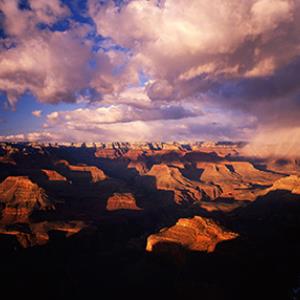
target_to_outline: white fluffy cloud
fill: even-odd
[[[294,40],[289,40],[288,36],[282,37],[289,30],[283,26],[292,22],[296,25],[295,12],[300,9],[294,0],[251,0],[247,1],[233,0],[228,1],[220,0],[191,0],[188,4],[185,0],[171,1],[166,0],[159,6],[157,1],[129,1],[119,10],[111,0],[105,5],[101,5],[97,0],[90,0],[90,13],[94,19],[99,33],[112,39],[118,44],[132,49],[133,53],[132,63],[143,67],[155,80],[148,90],[151,99],[183,97],[198,90],[205,90],[212,81],[197,82],[196,86],[190,81],[200,77],[215,79],[220,76],[243,76],[247,74],[258,76],[267,72],[271,73],[280,65],[283,58],[290,59],[298,53],[293,48],[288,52],[283,53],[277,48],[270,49],[273,39],[280,40],[299,45],[299,38],[295,32],[293,36]],[[276,31],[282,25],[282,33]]]
[[[58,0],[53,0],[49,1],[45,0],[34,0],[29,1],[30,6],[32,10],[20,10],[18,7],[19,0],[0,0],[0,9],[3,13],[5,17],[4,20],[4,26],[7,33],[13,36],[18,37],[22,35],[27,34],[33,30],[37,23],[53,23],[58,20],[62,17],[68,16],[70,13],[69,9],[65,6]]]
[[[38,118],[40,118],[42,114],[42,111],[40,110],[34,110],[36,111],[32,111],[32,115]]]
[[[94,100],[98,104],[71,111],[56,111],[47,116],[43,130],[23,137],[29,139],[61,139],[68,137],[75,140],[86,139],[108,140],[117,139],[179,139],[208,138],[225,139],[237,137],[247,139],[259,124],[270,123],[280,119],[284,125],[292,114],[292,122],[297,122],[298,96],[300,92],[297,74],[300,70],[299,54],[300,42],[300,2],[295,0],[192,0],[188,1],[182,0],[127,0],[119,7],[112,1],[88,0],[88,12],[95,24],[97,33],[107,39],[101,42],[84,37],[94,29],[91,25],[76,24],[72,21],[69,29],[64,32],[38,29],[36,25],[42,22],[50,25],[70,15],[69,9],[59,1],[29,0],[31,10],[18,10],[17,0],[0,0],[0,9],[4,15],[3,24],[8,37],[0,42],[0,91],[5,91],[12,107],[23,93],[29,91],[41,102],[55,104],[62,101],[85,103]],[[141,76],[145,77],[140,85]]]
[[[235,116],[233,113],[225,113],[222,111],[209,111],[204,114],[186,117],[181,116],[180,120],[177,119],[178,115],[165,117],[161,119],[149,118],[140,115],[130,114],[131,121],[126,115],[128,109],[123,107],[109,107],[92,110],[88,109],[82,109],[66,112],[54,112],[48,115],[46,123],[43,130],[26,134],[13,135],[6,137],[0,137],[0,140],[18,140],[54,142],[109,142],[118,140],[125,141],[182,141],[215,139],[220,140],[227,140],[231,139],[238,140],[249,138],[255,129],[255,119],[244,115]],[[160,117],[168,110],[164,107],[156,112]],[[105,113],[109,109],[113,116]]]
[[[124,63],[125,59],[124,54],[114,51],[105,51],[92,52],[92,43],[84,38],[87,32],[91,29],[89,25],[71,23],[70,30],[62,31],[41,30],[36,27],[41,22],[50,25],[61,18],[66,16],[70,13],[67,7],[61,4],[60,0],[50,1],[29,1],[32,10],[18,10],[18,0],[0,0],[0,9],[4,15],[4,30],[9,35],[1,44],[10,46],[8,50],[7,47],[0,48],[0,90],[5,91],[10,104],[14,106],[22,94],[29,90],[40,101],[45,103],[74,102],[80,99],[80,93],[87,88],[96,91],[96,100],[101,100],[104,94],[109,94],[116,91],[133,79],[130,75],[131,70],[125,67],[121,74],[113,74],[115,67]],[[90,65],[93,61],[94,66]]]
[[[0,60],[0,89],[6,91],[11,104],[15,103],[20,95],[29,90],[41,101],[49,103],[56,103],[60,101],[64,101],[75,102],[75,90],[88,86],[89,78],[89,72],[86,63],[91,55],[88,48],[80,44],[80,40],[70,33],[58,32],[45,32],[31,38],[28,38],[20,43],[17,47],[1,53]]]
[[[191,110],[178,105],[163,105],[159,107],[145,108],[138,108],[133,106],[123,105],[112,105],[95,108],[82,108],[70,111],[53,112],[47,115],[47,121],[45,127],[54,126],[58,124],[65,124],[70,129],[75,129],[80,127],[91,128],[105,124],[122,123],[126,123],[136,121],[168,120],[184,119],[185,118],[198,116],[203,114],[200,109]]]

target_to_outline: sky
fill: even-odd
[[[158,0],[0,0],[0,141],[78,142],[233,140],[284,144],[292,142],[296,145],[300,139],[300,0]]]

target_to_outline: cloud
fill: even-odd
[[[277,1],[263,0],[259,0],[252,5],[250,14],[251,13],[254,25],[254,28],[258,33],[269,30],[272,30],[276,28],[280,22],[285,21],[289,19],[292,19],[292,15],[293,1],[275,0]]]
[[[145,87],[141,86],[143,87],[130,87],[118,93],[109,94],[104,96],[102,100],[103,105],[104,104],[124,104],[139,108],[144,108],[151,107],[153,104],[151,100],[148,96],[145,90]]]
[[[60,139],[66,138],[65,134],[54,135],[55,130],[66,129],[72,139],[87,138],[103,139],[178,138],[183,139],[206,138],[222,139],[251,138],[259,128],[275,128],[278,122],[283,129],[300,125],[298,116],[300,91],[298,83],[300,38],[300,2],[295,0],[190,0],[188,4],[183,0],[146,1],[134,0],[123,1],[121,5],[115,5],[116,1],[88,0],[88,13],[95,24],[83,24],[70,18],[70,10],[58,0],[50,1],[29,1],[31,9],[19,10],[17,0],[0,0],[4,30],[7,35],[0,43],[0,91],[4,91],[8,98],[10,105],[14,107],[22,94],[29,91],[41,102],[54,105],[61,102],[82,104],[82,108],[72,111],[57,111],[48,115],[43,130],[37,133],[47,132]],[[52,25],[66,18],[71,25],[64,31],[54,31]],[[47,24],[42,31],[40,23]]]
[[[111,38],[116,43],[132,50],[131,64],[142,69],[152,80],[148,84],[146,91],[150,99],[154,101],[171,101],[183,99],[187,101],[202,94],[210,95],[212,105],[218,105],[224,109],[249,111],[253,114],[261,117],[260,112],[255,109],[259,101],[271,103],[264,108],[272,107],[272,101],[277,102],[275,93],[280,94],[284,102],[294,88],[292,83],[296,81],[297,76],[290,78],[294,73],[290,74],[291,68],[297,69],[297,64],[300,42],[300,5],[297,1],[289,0],[254,0],[244,1],[234,0],[228,1],[214,0],[210,1],[198,0],[191,0],[187,6],[186,1],[162,1],[159,6],[157,1],[127,1],[120,9],[111,1],[100,5],[98,1],[91,0],[89,7],[90,14],[97,25],[97,29],[100,34]],[[240,101],[230,101],[226,95],[229,85],[233,85],[231,90],[235,100],[240,96]],[[266,120],[259,118],[262,123]],[[235,102],[239,102],[235,108]]]
[[[44,142],[59,141],[61,135],[58,133],[42,131],[36,131],[38,132],[22,133],[17,134],[2,136],[0,136],[0,141],[7,142]]]
[[[248,156],[255,157],[263,159],[268,158],[300,158],[300,126],[294,126],[292,127],[284,127],[282,128],[278,127],[275,129],[272,127],[260,127],[258,133],[252,138],[247,146],[243,150],[242,154]]]
[[[6,91],[10,103],[14,104],[20,96],[28,90],[36,96],[40,101],[50,103],[56,103],[60,101],[71,102],[75,102],[75,91],[88,86],[90,76],[90,72],[86,65],[90,57],[89,49],[81,44],[80,40],[76,36],[71,33],[57,32],[43,32],[38,35],[21,42],[17,47],[1,53],[0,60],[0,89]]]
[[[254,0],[244,1],[233,0],[229,1],[213,0],[209,2],[201,0],[191,0],[188,6],[185,1],[165,1],[163,6],[158,6],[156,1],[130,1],[119,9],[110,1],[105,5],[101,5],[97,0],[90,0],[90,13],[96,24],[99,33],[112,39],[117,43],[133,50],[135,62],[141,64],[156,79],[166,80],[173,82],[180,78],[185,78],[184,74],[189,74],[189,78],[198,76],[204,73],[230,75],[243,75],[257,63],[261,63],[265,44],[278,34],[276,30],[283,24],[294,22],[293,17],[294,9],[298,8],[293,1],[278,0],[270,1],[262,0],[258,1]],[[253,53],[242,51],[246,53],[241,53],[241,48],[246,43],[252,43]],[[251,55],[248,62],[249,66],[242,56],[247,53]],[[281,53],[276,53],[278,49],[273,49],[275,60]]]
[[[91,57],[89,47],[82,42],[81,38],[74,29],[66,32],[53,32],[49,30],[38,30],[37,25],[42,22],[52,23],[69,13],[68,9],[57,0],[53,1],[29,1],[31,10],[19,10],[17,0],[1,0],[0,5],[0,9],[4,15],[4,29],[8,36],[5,40],[13,42],[14,46],[8,49],[2,49],[0,53],[0,90],[5,91],[11,105],[14,106],[21,95],[27,91],[32,92],[41,102],[55,103],[62,101],[71,102],[75,101],[75,91],[88,85],[89,71],[86,64]]]
[[[126,57],[119,51],[93,51],[93,43],[84,37],[92,30],[91,25],[71,23],[70,28],[64,31],[53,31],[46,27],[43,31],[37,26],[42,23],[53,24],[70,14],[69,9],[58,1],[29,1],[31,10],[19,10],[17,0],[0,0],[0,9],[4,16],[4,30],[8,36],[2,41],[2,45],[13,45],[0,48],[0,89],[6,93],[10,105],[14,107],[21,95],[29,90],[40,101],[45,103],[76,102],[82,100],[82,95],[87,90],[93,91],[87,101],[98,101],[102,99],[103,95],[112,93],[127,84],[128,80],[134,81],[131,70],[125,66],[120,74],[116,74],[115,69],[118,65],[124,64]]]
[[[19,142],[24,141],[26,140],[26,136],[23,134],[13,134],[15,135],[10,135],[0,136],[0,141],[4,142],[8,141],[6,142]]]
[[[40,118],[42,113],[42,111],[40,110],[34,110],[36,111],[32,111],[32,115],[38,118]]]
[[[92,128],[96,126],[100,126],[104,124],[125,123],[136,121],[168,120],[177,120],[202,115],[202,111],[198,109],[193,111],[178,105],[174,106],[170,105],[164,105],[159,107],[141,108],[122,104],[118,105],[103,106],[96,108],[82,108],[70,111],[53,112],[47,115],[47,120],[46,127],[55,126],[58,124],[64,124],[66,127],[71,129],[76,128]]]
[[[5,33],[13,37],[20,38],[25,35],[32,33],[36,29],[36,25],[42,23],[49,24],[53,24],[61,19],[70,15],[69,9],[58,0],[46,1],[48,0],[40,0],[36,1],[28,0],[29,9],[19,9],[20,0],[0,0],[0,10],[4,15],[3,22]]]
[[[50,142],[107,142],[119,140],[122,141],[182,141],[209,140],[215,139],[220,140],[240,140],[251,137],[251,135],[256,128],[255,119],[243,114],[237,115],[216,110],[203,112],[199,109],[194,109],[192,114],[188,107],[162,105],[161,107],[150,108],[151,114],[147,110],[133,109],[133,111],[131,106],[122,105],[118,106],[109,106],[94,108],[77,109],[72,111],[58,111],[47,115],[47,119],[43,130],[27,134],[19,133],[18,137],[22,136],[22,140]],[[17,136],[10,136],[2,139],[13,140]]]
[[[219,105],[232,110],[237,109],[244,111],[256,116],[258,123],[262,125],[275,126],[279,124],[283,127],[287,126],[300,125],[299,113],[300,105],[299,101],[300,93],[300,87],[298,77],[300,70],[300,57],[296,57],[292,62],[283,66],[273,74],[267,76],[228,80],[214,87],[211,91],[212,95],[211,100]]]

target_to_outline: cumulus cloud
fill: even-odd
[[[87,85],[88,71],[87,73],[86,63],[90,57],[90,52],[88,48],[82,44],[80,38],[74,31],[64,32],[52,32],[49,30],[40,31],[37,27],[38,23],[45,22],[50,23],[69,13],[67,8],[61,5],[60,1],[30,1],[31,10],[19,10],[17,0],[1,0],[0,5],[0,9],[4,15],[4,30],[9,36],[5,39],[13,41],[14,47],[7,49],[2,49],[0,57],[0,90],[5,91],[11,105],[14,106],[20,96],[27,91],[31,92],[41,101],[53,103],[60,101],[74,101],[76,87],[82,88]]]
[[[40,110],[34,110],[36,111],[32,111],[32,115],[38,118],[40,118],[42,114],[42,111]]]
[[[29,1],[29,5],[31,9],[23,10],[19,10],[19,0],[0,0],[0,9],[4,16],[4,27],[7,34],[18,37],[29,32],[31,32],[38,23],[45,23],[49,24],[53,23],[61,18],[69,15],[70,13],[69,9],[58,0],[46,1],[48,0]]]
[[[104,5],[94,0],[90,0],[90,13],[96,24],[99,33],[112,39],[118,44],[131,49],[133,53],[131,63],[143,68],[153,79],[148,85],[146,90],[151,100],[173,100],[184,99],[202,93],[215,93],[210,101],[227,106],[227,98],[223,94],[223,85],[227,86],[230,81],[235,82],[234,88],[238,93],[246,82],[255,82],[253,91],[246,90],[243,95],[249,93],[249,97],[255,98],[255,93],[265,93],[264,101],[268,96],[271,85],[285,96],[290,92],[279,79],[275,87],[274,82],[282,73],[288,64],[293,64],[297,59],[300,42],[299,22],[300,5],[297,1],[289,0],[253,0],[245,1],[233,0],[229,1],[217,0],[208,1],[200,0],[191,0],[187,6],[186,1],[162,1],[159,6],[157,1],[129,1],[120,8],[116,7],[113,1],[109,1]],[[229,102],[229,109],[235,108]],[[246,99],[249,103],[244,106],[250,106],[251,102]],[[256,99],[263,100],[259,95]],[[273,76],[270,80],[265,77]],[[241,102],[238,109],[243,107]],[[265,88],[265,81],[269,86]],[[269,101],[273,99],[271,94]]]
[[[51,142],[109,142],[117,140],[128,141],[181,141],[210,140],[214,139],[221,140],[241,140],[250,137],[256,128],[256,124],[255,119],[244,114],[236,116],[233,112],[224,112],[220,110],[206,111],[204,114],[200,109],[196,109],[191,113],[188,107],[162,105],[161,107],[150,108],[151,114],[145,114],[145,110],[140,110],[135,108],[132,112],[132,107],[124,105],[119,106],[110,106],[94,108],[77,109],[72,111],[59,111],[48,114],[44,126],[43,130],[25,134],[11,135],[7,137],[1,137],[2,140],[17,140]]]
[[[156,77],[172,81],[189,73],[191,78],[206,73],[243,74],[255,64],[260,63],[264,42],[268,42],[277,35],[275,31],[283,24],[293,23],[294,11],[297,7],[294,1],[284,0],[258,0],[241,1],[235,0],[227,1],[215,0],[211,1],[195,0],[190,1],[188,6],[185,0],[175,1],[165,1],[163,6],[158,6],[156,1],[130,1],[120,9],[110,1],[105,5],[101,5],[97,0],[90,0],[90,13],[93,17],[99,31],[102,35],[111,37],[117,43],[134,50],[136,54],[134,58],[138,63],[142,63],[145,68]],[[254,53],[240,53],[243,45],[248,42],[252,43]],[[250,66],[241,58],[242,54],[249,54],[252,61]],[[274,61],[280,54],[274,49]]]
[[[87,100],[101,100],[102,96],[116,91],[129,80],[131,71],[125,66],[123,71],[118,74],[114,73],[115,67],[122,64],[126,58],[122,53],[111,51],[104,51],[92,52],[92,43],[84,38],[91,29],[89,25],[79,25],[72,23],[70,29],[63,31],[53,31],[47,28],[42,30],[37,27],[41,23],[52,24],[71,13],[59,0],[51,1],[29,1],[31,10],[19,10],[17,0],[0,0],[0,9],[4,16],[4,29],[8,37],[1,43],[14,45],[0,49],[0,90],[5,92],[12,107],[14,107],[20,96],[29,90],[39,101],[47,103],[72,102],[82,99],[85,90],[93,91]]]
[[[107,104],[124,104],[139,108],[147,108],[152,106],[153,104],[151,100],[148,96],[145,90],[145,87],[130,87],[118,93],[108,94],[109,95],[104,95],[102,102],[102,103]]]
[[[36,131],[38,132],[23,133],[10,135],[0,136],[0,141],[5,142],[41,142],[62,141],[62,135],[58,133],[42,131]]]
[[[244,128],[232,123],[219,123],[209,122],[208,120],[202,121],[198,118],[187,118],[180,121],[172,120],[135,121],[123,123],[99,124],[91,124],[80,123],[73,127],[66,127],[66,123],[58,123],[52,127],[44,129],[38,132],[34,132],[27,134],[21,134],[6,136],[0,136],[0,141],[24,141],[47,142],[111,142],[116,140],[133,142],[150,141],[185,141],[208,140],[240,140],[245,137],[248,132]]]
[[[136,121],[143,121],[179,119],[198,116],[202,114],[201,110],[196,110],[192,111],[181,106],[164,105],[156,108],[144,108],[142,109],[137,107],[126,105],[111,105],[109,106],[104,106],[96,108],[82,108],[71,111],[53,112],[47,115],[47,120],[46,127],[55,126],[58,124],[65,124],[69,128],[86,128],[86,129],[105,124],[122,123],[126,123]]]
[[[28,90],[34,94],[40,101],[50,103],[56,103],[60,101],[71,102],[75,102],[75,91],[88,85],[90,75],[86,63],[90,57],[89,49],[81,44],[79,39],[71,33],[57,32],[43,32],[36,36],[27,38],[26,41],[22,41],[18,46],[1,53],[0,60],[0,89],[6,91],[10,103],[14,104],[20,96]]]
[[[128,0],[119,5],[112,1],[88,0],[88,13],[95,24],[85,25],[70,21],[70,28],[62,32],[50,30],[51,25],[71,14],[68,8],[59,1],[29,0],[31,10],[19,10],[17,0],[0,0],[0,9],[4,17],[3,24],[7,37],[0,42],[0,90],[5,92],[11,105],[14,106],[22,94],[29,91],[41,102],[55,104],[62,101],[82,103],[85,107],[72,111],[57,111],[48,115],[42,132],[53,132],[62,128],[68,130],[65,134],[75,138],[132,139],[142,137],[149,139],[181,138],[247,139],[261,128],[275,128],[278,121],[284,129],[300,125],[298,114],[300,90],[298,81],[300,38],[300,2],[295,0],[192,0],[188,1]],[[44,30],[39,30],[39,23],[49,24]],[[98,103],[89,106],[85,105],[93,101]],[[94,28],[101,37],[95,35]],[[62,135],[53,137],[62,139]]]

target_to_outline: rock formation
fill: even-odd
[[[229,231],[227,231],[217,224],[212,220],[198,216],[196,216],[191,219],[179,219],[175,225],[169,228],[164,228],[158,233],[150,235],[147,240],[146,251],[158,253],[172,251],[173,246],[177,247],[179,246],[189,250],[198,251],[213,252],[217,244],[222,241],[234,239],[239,235]]]
[[[291,192],[293,194],[300,194],[300,177],[296,175],[289,175],[291,176],[284,177],[274,182],[272,186],[264,191],[267,193],[271,191],[280,190],[287,190]]]
[[[174,198],[175,202],[179,204],[192,202],[193,201],[198,201],[202,199],[202,194],[199,186],[186,178],[180,173],[179,169],[175,168],[176,167],[171,167],[165,164],[157,164],[153,165],[151,169],[146,175],[155,177],[156,182],[156,186],[158,190],[163,190],[172,191],[174,194]]]
[[[107,177],[103,171],[97,167],[96,166],[78,165],[72,165],[68,163],[69,162],[65,160],[61,160],[56,163],[56,164],[59,168],[59,166],[64,168],[62,170],[66,171],[67,169],[67,175],[72,179],[85,179],[89,180],[94,183],[102,181],[106,179],[107,179]]]
[[[43,221],[45,222],[34,223],[27,225],[4,226],[0,226],[0,234],[11,235],[15,236],[18,241],[22,247],[26,248],[38,245],[46,245],[49,241],[49,232],[63,232],[67,238],[79,232],[86,227],[85,223],[81,221],[77,221],[61,222],[57,221],[55,222],[51,222]]]
[[[114,193],[107,201],[106,209],[109,211],[122,210],[140,210],[136,203],[136,199],[134,197],[131,193]]]
[[[0,185],[0,201],[3,206],[2,216],[12,216],[16,218],[26,219],[33,211],[38,210],[45,210],[54,208],[53,204],[50,202],[44,190],[34,183],[26,176],[8,176]]]
[[[202,174],[200,176],[200,180],[205,183],[209,183],[220,188],[221,192],[219,196],[222,198],[232,198],[236,200],[243,200],[254,201],[260,194],[261,188],[258,186],[270,186],[275,181],[281,177],[281,175],[263,171],[256,169],[250,162],[233,162],[224,161],[216,163],[210,162],[197,162],[197,168],[203,170]]]
[[[58,171],[52,170],[42,169],[42,171],[47,177],[49,181],[67,181],[66,177],[63,176],[57,172]]]

